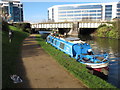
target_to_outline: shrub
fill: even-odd
[[[25,32],[31,33],[31,28],[30,23],[13,23],[13,27],[14,26]]]
[[[103,24],[99,26],[98,29],[102,27],[106,27],[108,25],[105,24]]]
[[[99,26],[97,30],[95,35],[99,37],[106,37],[111,38],[120,39],[120,29],[119,31],[120,27],[120,21],[119,20],[115,22],[109,22],[109,24],[113,24],[113,26],[108,26],[105,24]]]
[[[9,31],[8,27],[8,23],[4,21],[2,21],[2,30],[5,31]]]

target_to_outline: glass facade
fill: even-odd
[[[14,22],[20,22],[20,16],[19,12],[20,14],[20,9],[17,7],[13,7],[13,9],[14,13],[13,11],[14,19],[13,17]]]
[[[117,6],[117,8],[120,8],[120,3],[118,3]]]
[[[57,5],[53,7],[55,9],[56,7],[58,11],[57,14],[56,13],[55,11],[54,14],[55,15],[57,15],[57,19],[54,17],[54,20],[55,18],[57,22],[71,21],[75,22],[73,21],[81,21],[83,20],[88,21],[86,20],[91,21],[110,21],[114,18],[116,17],[120,18],[120,3],[116,2],[112,2],[114,3],[95,3],[91,4],[93,3],[89,4],[74,4],[70,5],[72,4],[66,5]],[[114,11],[114,12],[111,11],[115,10]]]
[[[49,9],[48,12],[48,20],[50,20],[49,15]]]
[[[59,11],[59,13],[76,13],[89,12],[102,12],[102,10],[76,10],[74,11]]]
[[[9,13],[11,17],[10,17],[9,21],[14,21],[14,17],[13,10],[13,3],[9,3]]]
[[[58,7],[58,14],[59,18],[57,19],[61,20],[65,20],[63,19],[70,21],[68,20],[73,20],[73,21],[78,19],[78,21],[80,21],[84,19],[87,20],[94,20],[92,19],[96,20],[100,20],[102,15],[101,13],[102,11],[102,7],[101,9],[102,5],[84,5],[82,6],[70,6]]]
[[[101,8],[101,5],[84,5],[82,6],[76,6],[78,7],[71,6],[67,6],[57,8],[60,10],[64,10],[75,9],[94,9]]]
[[[107,21],[111,20],[112,16],[112,5],[105,5],[105,20],[109,20]]]
[[[23,20],[23,8],[20,9],[21,14],[21,18],[20,16],[22,22]]]
[[[52,19],[54,22],[54,9],[52,7]]]
[[[3,11],[9,15],[7,16],[10,16],[9,20],[6,21],[9,21],[12,22],[10,21],[15,22],[23,22],[23,5],[19,2],[13,3],[15,2],[4,2],[6,3],[2,2],[2,6],[4,10]]]
[[[120,18],[120,3],[118,3],[117,6],[117,18]]]

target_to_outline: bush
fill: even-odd
[[[13,23],[13,27],[14,26],[25,32],[30,33],[31,33],[31,28],[30,23]]]
[[[105,24],[103,24],[99,26],[98,29],[102,27],[106,27],[108,25]]]
[[[30,28],[26,28],[25,31],[26,32],[31,33],[31,29]]]
[[[119,20],[115,22],[110,22],[112,23],[108,22],[110,23],[108,24],[113,24],[113,26],[108,26],[105,24],[99,26],[97,30],[95,35],[99,37],[105,37],[117,39],[120,39],[120,29],[119,31],[120,27],[120,21]]]
[[[8,27],[8,23],[4,21],[2,21],[2,31],[9,31]]]
[[[102,27],[97,30],[97,36],[102,37],[106,37],[106,33],[108,29],[108,27],[104,26],[106,27]]]

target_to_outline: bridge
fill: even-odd
[[[99,26],[103,24],[107,24],[109,26],[110,25],[111,27],[111,24],[108,24],[104,22],[56,22],[52,23],[41,23],[31,24],[31,28],[37,30],[52,29],[57,29],[62,32],[64,33],[65,32],[68,34],[73,35],[78,34],[79,30],[84,29],[82,28],[87,28],[91,29],[89,28],[93,29],[94,28],[95,29],[99,27]]]

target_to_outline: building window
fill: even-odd
[[[65,13],[73,13],[73,11],[68,11]]]
[[[67,15],[57,15],[63,17]]]
[[[112,16],[112,5],[106,5],[105,8],[105,20],[111,20]]]
[[[58,12],[61,13],[66,13],[66,11],[61,11],[63,12]]]
[[[120,13],[117,13],[117,15],[120,15]]]
[[[73,14],[69,14],[66,16],[73,16]]]
[[[81,14],[74,14],[74,16],[81,16]]]
[[[82,14],[82,16],[88,16],[88,14]]]
[[[74,11],[74,13],[80,13],[82,11]]]
[[[117,4],[117,8],[120,8],[120,4]]]
[[[54,9],[52,7],[52,20],[54,20]]]
[[[110,12],[105,12],[106,16],[108,14],[112,15],[112,14],[111,10]]]
[[[60,7],[57,9],[61,10],[65,10],[76,9],[94,9],[101,8],[103,6],[101,5],[82,5],[80,6],[75,7],[73,6],[68,6]]]
[[[120,9],[117,9],[118,12],[120,12]]]

